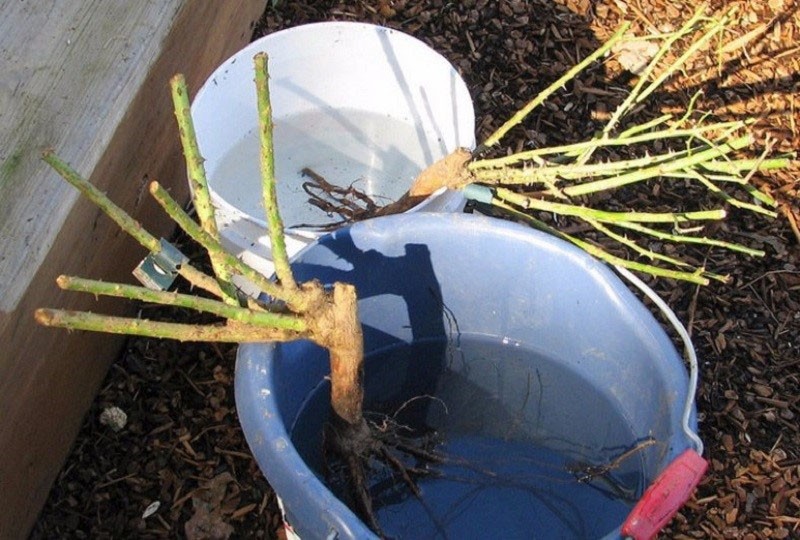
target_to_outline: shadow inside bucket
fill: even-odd
[[[370,478],[376,514],[386,534],[395,538],[465,537],[497,534],[505,538],[556,537],[580,538],[605,536],[622,522],[646,485],[642,455],[635,452],[603,473],[592,476],[588,467],[607,465],[640,443],[623,413],[581,373],[548,356],[530,343],[460,329],[459,318],[468,301],[453,311],[442,298],[441,287],[427,245],[407,243],[396,253],[359,249],[346,232],[336,232],[334,240],[315,247],[327,263],[319,266],[308,256],[293,266],[297,278],[356,283],[365,337],[365,408],[368,419],[378,425],[391,425],[413,436],[435,431],[441,441],[436,450],[447,456],[444,464],[433,466],[434,475],[419,482],[423,497],[417,500],[390,470],[379,471]],[[294,397],[282,407],[294,446],[319,479],[326,479],[321,432],[330,412],[329,382],[321,378],[307,395]],[[313,363],[325,367],[325,353],[311,351],[308,344],[285,344],[275,367],[280,371],[283,358],[319,356]],[[343,486],[328,485],[335,494],[346,501]],[[603,443],[597,445],[598,435],[583,432],[588,428],[600,432]],[[581,422],[564,422],[565,418],[582,418]],[[289,379],[281,373],[275,379]]]

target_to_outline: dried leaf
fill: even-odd
[[[632,73],[639,75],[658,51],[659,47],[655,42],[642,40],[623,41],[611,50],[617,54],[617,59],[621,66]]]
[[[185,532],[188,540],[226,540],[233,534],[234,528],[223,519],[222,507],[229,485],[235,481],[229,472],[225,472],[210,480],[192,496],[194,515],[185,523]]]

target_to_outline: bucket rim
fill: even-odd
[[[387,36],[396,43],[415,48],[426,55],[426,60],[438,62],[449,68],[449,75],[453,78],[454,95],[463,95],[467,97],[458,109],[463,112],[466,123],[473,126],[471,133],[464,135],[468,138],[463,146],[471,150],[475,149],[476,141],[474,133],[475,115],[474,106],[469,89],[459,71],[445,56],[421,40],[403,31],[376,24],[354,21],[322,21],[298,25],[273,32],[253,41],[224,60],[205,80],[192,101],[191,108],[193,114],[214,93],[217,86],[216,79],[221,78],[232,64],[243,59],[252,59],[255,53],[267,50],[266,44],[274,44],[291,37],[309,34],[319,36],[320,32],[333,33],[337,31],[366,32],[376,32]],[[220,195],[216,189],[209,189],[212,202],[225,218],[232,222],[244,220],[253,225],[266,230],[267,224],[266,217],[261,215],[252,215]],[[286,228],[294,234],[312,239],[319,236],[312,229],[301,227]],[[417,204],[412,210],[422,207],[434,194]],[[201,149],[204,141],[199,140]],[[203,136],[198,132],[198,139]]]

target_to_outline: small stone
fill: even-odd
[[[117,432],[123,429],[127,423],[127,414],[121,409],[115,406],[104,408],[100,415],[99,420],[101,424],[110,427],[113,431]]]

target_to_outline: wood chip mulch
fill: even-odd
[[[800,254],[798,167],[755,180],[781,202],[781,215],[776,221],[734,211],[714,234],[767,251],[766,258],[754,259],[706,249],[681,248],[680,255],[734,278],[729,285],[715,284],[702,288],[663,279],[652,284],[690,328],[701,362],[701,385],[697,396],[701,433],[711,467],[695,495],[663,533],[662,538],[800,538]],[[254,463],[237,422],[233,396],[234,347],[132,339],[107,376],[34,529],[31,538],[123,538],[127,537],[274,538],[280,534],[280,519],[274,495]],[[677,28],[697,6],[686,0],[570,0],[356,1],[271,1],[254,37],[290,26],[322,20],[353,20],[387,25],[418,37],[446,56],[466,79],[476,105],[478,139],[482,139],[525,102],[603,42],[624,19],[639,35]],[[641,120],[684,109],[694,92],[704,89],[698,106],[724,119],[754,117],[784,150],[800,148],[800,14],[793,0],[710,1],[712,9],[734,8],[734,21],[724,38],[735,43],[724,51],[708,50],[637,113]],[[511,138],[512,149],[577,141],[596,130],[623,97],[619,89],[628,87],[631,76],[612,60],[583,74],[530,118]],[[704,196],[682,189],[658,195],[676,207],[696,205]],[[102,412],[116,406],[127,414],[127,426],[115,432]],[[646,186],[621,193],[616,204],[653,197]],[[142,306],[142,315],[159,315],[188,322],[189,316]]]

